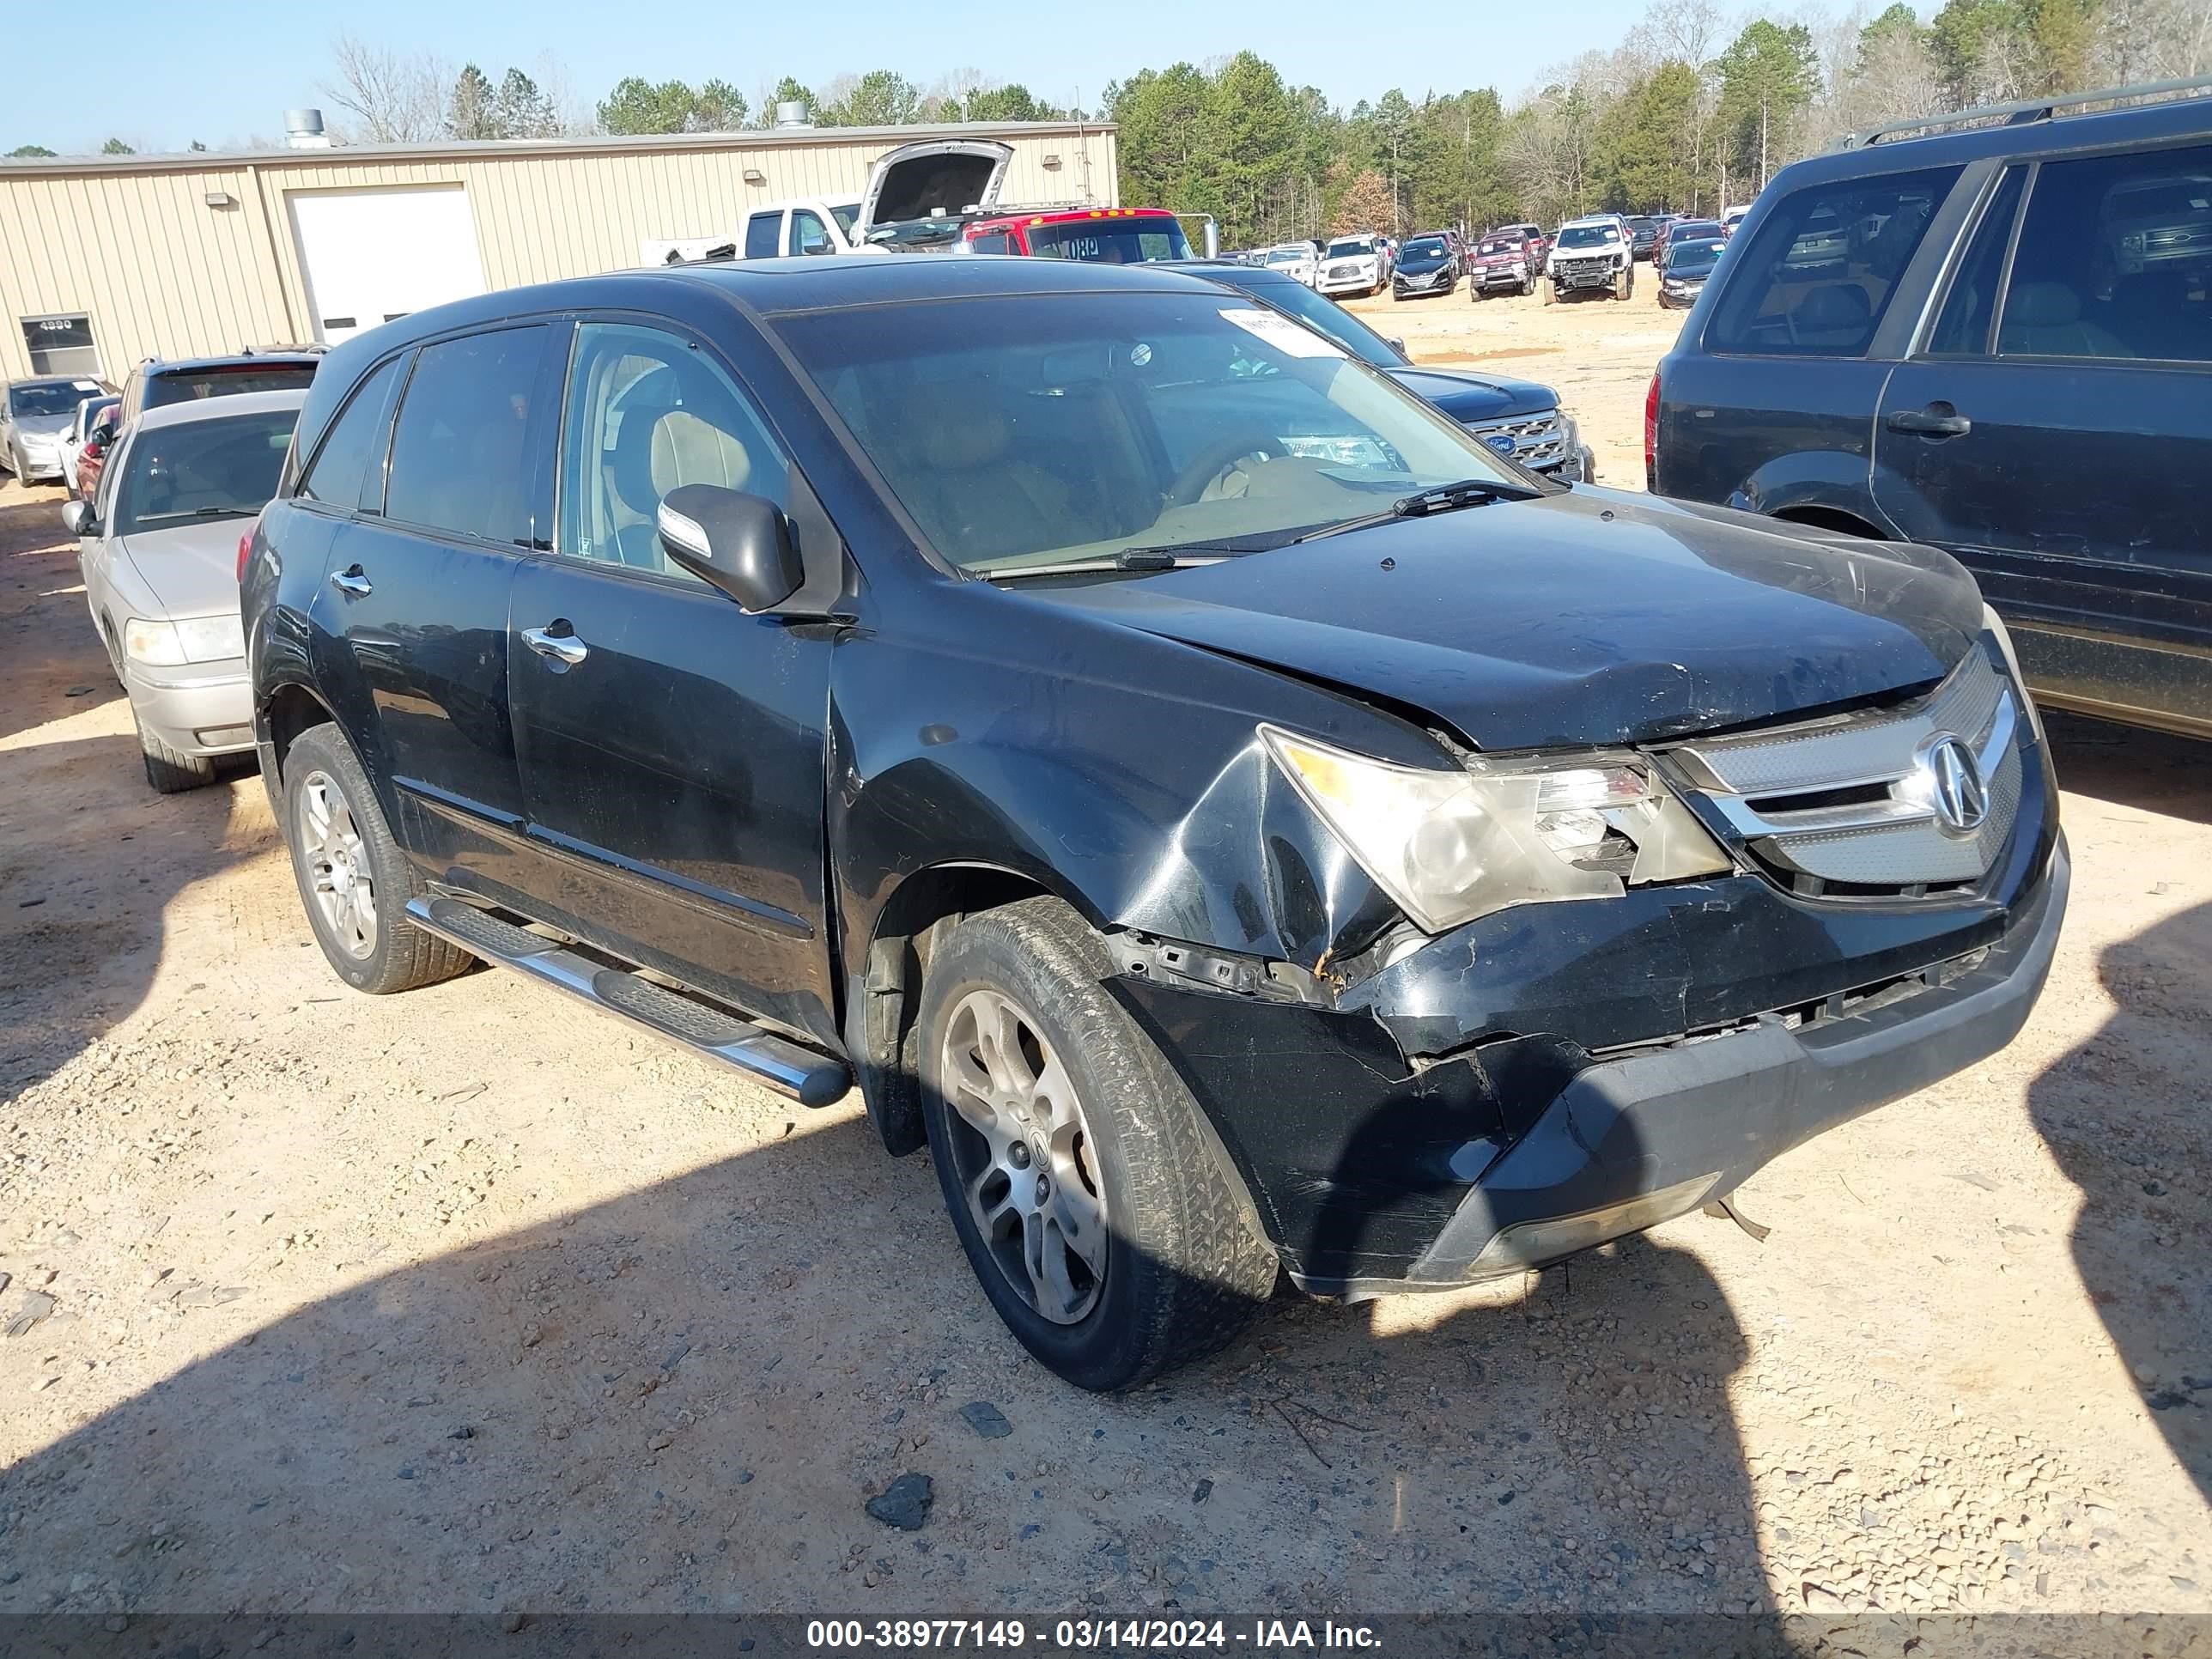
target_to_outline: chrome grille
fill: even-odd
[[[1465,429],[1480,441],[1499,434],[1509,435],[1515,441],[1510,458],[1527,466],[1542,467],[1557,462],[1565,455],[1565,435],[1559,411],[1555,409],[1533,416],[1466,423]]]
[[[1603,258],[1579,259],[1564,259],[1557,262],[1557,270],[1560,276],[1577,279],[1600,275],[1610,276],[1612,270],[1611,261]]]
[[[1978,647],[1932,694],[1915,703],[1684,744],[1670,751],[1686,775],[1762,864],[1793,885],[1837,884],[1849,888],[1899,893],[1970,885],[1983,878],[2002,851],[2017,816],[2023,785],[2018,695]],[[1945,822],[1933,760],[1944,738],[1960,739],[1972,754],[1987,804],[1984,817],[1968,829]]]

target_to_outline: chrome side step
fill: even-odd
[[[405,913],[413,924],[495,965],[510,968],[603,1008],[699,1054],[732,1066],[772,1090],[809,1107],[827,1107],[842,1097],[852,1085],[852,1074],[845,1063],[629,972],[601,964],[555,940],[507,922],[454,898],[434,897],[410,900]]]

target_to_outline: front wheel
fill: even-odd
[[[1217,1350],[1232,1339],[1271,1294],[1279,1268],[1243,1182],[1181,1078],[1101,982],[1115,971],[1102,940],[1060,901],[1033,899],[975,915],[957,924],[932,953],[919,1024],[923,1113],[940,1185],[960,1243],[993,1308],[1029,1352],[1062,1379],[1094,1391],[1120,1390]]]
[[[145,726],[133,708],[133,716],[142,751],[142,760],[149,787],[164,794],[179,793],[211,784],[216,778],[216,763],[210,757],[191,755],[172,748]]]
[[[1615,273],[1613,284],[1613,295],[1616,301],[1626,301],[1632,291],[1632,270],[1625,269]]]
[[[1555,283],[1549,276],[1541,280],[1541,303],[1546,306],[1550,306],[1555,303],[1557,296],[1557,287]]]

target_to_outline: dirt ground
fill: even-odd
[[[777,1610],[851,1614],[1487,1610],[2107,1613],[2134,1652],[2174,1613],[2212,1611],[2208,1082],[2212,1073],[2212,788],[2197,746],[2080,721],[2052,724],[2077,878],[2053,980],[2027,1032],[1989,1064],[1816,1140],[1751,1181],[1738,1200],[1771,1239],[1698,1217],[1508,1286],[1346,1309],[1284,1301],[1224,1355],[1123,1400],[1084,1396],[1046,1376],[1000,1329],[962,1261],[925,1160],[884,1158],[854,1101],[809,1114],[491,971],[392,1000],[347,993],[313,947],[258,779],[164,799],[142,783],[128,712],[88,626],[52,490],[0,489],[0,1611]],[[1644,283],[1630,306],[1448,300],[1361,307],[1427,361],[1492,363],[1559,385],[1617,482],[1638,477],[1642,386],[1673,330]],[[888,1530],[862,1504],[904,1472],[929,1475],[935,1504],[919,1532]],[[958,1411],[993,1403],[1012,1431],[981,1438]]]

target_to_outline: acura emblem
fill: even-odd
[[[1930,801],[1940,826],[1949,834],[1964,836],[1977,831],[1987,819],[1989,806],[1987,788],[1973,752],[1961,738],[1946,733],[1934,739],[1923,751],[1921,761]]]

